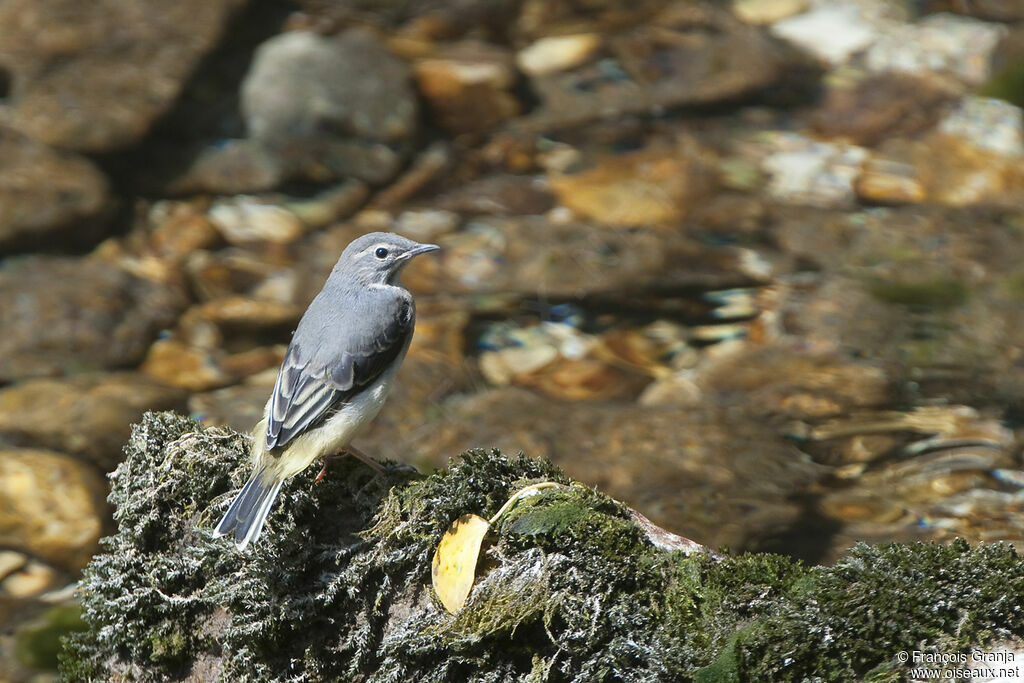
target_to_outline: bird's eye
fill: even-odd
[[[382,247],[378,247],[375,251],[375,256],[379,259],[383,259],[387,257],[389,253],[388,249]]]

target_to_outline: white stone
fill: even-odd
[[[824,207],[848,206],[853,204],[856,196],[854,182],[860,173],[864,162],[868,157],[868,152],[863,148],[851,145],[818,142],[795,134],[778,134],[773,141],[774,153],[768,155],[762,162],[762,169],[771,176],[768,188],[769,193],[777,199],[791,203]]]
[[[516,62],[521,71],[529,75],[537,76],[571,69],[587,61],[599,47],[602,42],[597,34],[577,34],[542,38],[519,51],[516,57]]]
[[[951,73],[968,83],[980,84],[990,76],[990,55],[1007,30],[1005,26],[962,16],[941,13],[929,16],[915,24],[887,22],[879,37],[867,52],[865,59],[866,66],[872,71],[939,72]]]
[[[788,41],[833,65],[838,65],[847,61],[853,54],[869,48],[878,36],[874,26],[864,20],[857,7],[850,5],[823,5],[808,12],[785,19],[772,25],[770,30],[776,36]]]
[[[957,107],[940,122],[938,127],[941,132],[961,139],[978,148],[1010,156],[1024,156],[1024,112],[1018,107],[1003,100],[980,97],[964,97]]]
[[[217,202],[212,206],[208,213],[210,219],[221,233],[225,240],[233,244],[244,244],[264,241],[278,243],[289,243],[299,238],[305,231],[303,224],[294,214],[278,206],[261,202],[258,198],[243,195]]]
[[[748,23],[760,25],[766,25],[771,24],[791,16],[806,11],[809,5],[809,0],[734,0],[732,7],[733,13],[741,20]]]

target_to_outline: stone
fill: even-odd
[[[283,244],[295,241],[305,233],[305,227],[300,219],[293,213],[279,206],[265,202],[250,196],[238,196],[216,201],[209,211],[209,217],[227,242],[237,245],[243,245],[262,241]]]
[[[878,72],[896,70],[913,73],[927,72],[952,74],[968,84],[979,85],[990,76],[990,57],[1007,30],[1004,26],[946,13],[928,15],[916,23],[893,22],[888,24],[865,54],[865,65],[871,70]]]
[[[173,339],[163,339],[155,342],[151,347],[145,359],[139,368],[140,372],[156,381],[190,391],[203,391],[230,384],[236,379],[220,366],[221,354],[213,349],[189,345]]]
[[[367,184],[353,178],[349,178],[342,182],[319,192],[308,198],[290,198],[283,202],[282,207],[295,216],[304,224],[312,228],[322,227],[348,217],[364,204],[370,193]]]
[[[957,138],[981,150],[1002,155],[1018,157],[1024,159],[1024,112],[1021,108],[1003,100],[981,97],[966,97],[938,123],[938,132]]]
[[[250,433],[263,416],[264,407],[272,392],[277,372],[276,368],[240,384],[193,394],[189,399],[189,412],[197,420],[208,425],[226,425],[242,433]]]
[[[961,640],[966,652],[1000,653],[1002,662],[1020,652],[1024,620],[1014,609],[1024,598],[1024,571],[1017,551],[998,544],[888,544],[858,547],[833,566],[814,566],[776,555],[716,553],[655,526],[639,512],[533,458],[477,449],[428,477],[389,463],[378,473],[351,461],[334,464],[324,481],[314,486],[315,467],[286,483],[260,542],[243,555],[210,531],[229,494],[249,473],[245,437],[225,430],[199,429],[182,417],[155,415],[136,430],[126,462],[113,478],[112,503],[117,509],[118,529],[84,573],[80,587],[85,631],[66,638],[59,675],[66,680],[120,680],[135,677],[216,679],[352,678],[352,662],[373,661],[367,680],[448,681],[454,660],[477,677],[514,682],[533,680],[539,675],[676,681],[722,679],[722,672],[745,671],[750,680],[809,679],[831,671],[830,680],[864,680],[885,666],[896,678],[910,672],[885,651],[900,634],[916,633],[924,644]],[[502,513],[492,531],[493,547],[465,606],[454,616],[439,608],[428,581],[429,559],[450,522],[468,513],[490,516],[528,482],[548,485]],[[826,646],[808,633],[832,635]],[[728,516],[708,520],[724,527]]]
[[[140,419],[147,410],[183,410],[187,396],[180,390],[154,382],[136,373],[74,375],[68,378],[27,380],[0,389],[0,436],[6,443],[50,449],[76,455],[89,461],[102,471],[111,471],[120,459],[122,448],[130,432],[129,426]]]
[[[518,217],[481,217],[468,222],[459,232],[437,239],[442,248],[439,256],[417,270],[409,268],[403,280],[422,294],[433,293],[516,296],[542,294],[552,298],[589,296],[613,305],[634,307],[640,293],[683,287],[727,288],[753,282],[763,282],[771,278],[773,270],[754,250],[728,245],[708,245],[679,231],[657,226],[643,226],[625,231],[619,226],[577,222],[555,223],[544,217]],[[325,257],[319,271],[324,277],[334,263]],[[486,299],[469,299],[473,305],[484,306]],[[337,255],[337,246],[319,251]]]
[[[556,131],[595,121],[614,120],[630,114],[659,115],[667,110],[732,101],[803,81],[816,69],[801,53],[775,40],[758,27],[745,24],[717,3],[681,3],[658,6],[651,19],[604,36],[609,54],[570,70],[531,76],[529,81],[541,104],[514,124],[517,130],[539,132]]]
[[[713,184],[710,171],[702,169],[699,148],[693,145],[688,149],[649,149],[603,158],[594,167],[574,174],[556,174],[549,177],[550,186],[561,203],[581,217],[611,225],[629,226],[672,223],[683,219],[690,207],[711,191]]]
[[[276,250],[263,250],[255,248],[268,245],[252,245],[246,249],[233,247],[214,251],[197,251],[190,255],[185,264],[185,269],[189,279],[189,284],[203,301],[227,298],[238,295],[254,297],[257,292],[273,290],[277,295],[261,297],[280,302],[292,301],[301,274],[292,269],[292,262]]]
[[[786,18],[806,11],[810,4],[810,0],[733,0],[732,11],[740,19],[748,23],[763,25],[772,24]]]
[[[829,86],[822,104],[811,114],[811,124],[817,134],[864,146],[874,146],[889,138],[914,136],[924,133],[936,125],[959,95],[957,89],[938,77],[894,72],[885,72],[878,74],[867,74],[851,80],[841,80]]]
[[[0,342],[0,382],[36,376],[128,367],[138,363],[159,331],[172,323],[188,300],[180,279],[154,280],[129,271],[124,263],[97,255],[78,259],[36,256],[8,261],[0,274],[0,300],[8,303],[0,308],[0,327],[6,331]]]
[[[832,65],[838,65],[847,61],[852,55],[869,47],[878,39],[877,28],[863,18],[858,7],[853,4],[822,4],[809,11],[793,16],[773,24],[770,29],[773,34],[794,44]]]
[[[241,87],[241,107],[249,136],[274,154],[284,169],[286,177],[297,176],[324,181],[349,176],[378,185],[395,175],[405,152],[403,146],[416,131],[417,108],[407,65],[387,51],[377,38],[366,29],[351,29],[337,36],[322,36],[309,31],[291,31],[273,37],[259,47]]]
[[[542,215],[554,207],[555,201],[546,178],[538,176],[504,173],[490,175],[459,185],[444,192],[431,201],[434,206],[454,212],[469,214],[481,214],[505,216],[510,215]]]
[[[591,33],[565,35],[544,37],[521,49],[516,56],[516,63],[520,70],[530,76],[540,76],[575,68],[588,61],[601,46],[601,36]]]
[[[0,156],[3,160],[0,170],[0,253],[57,245],[73,248],[91,245],[101,237],[111,206],[109,184],[104,174],[86,158],[70,152],[59,152],[0,124]]]
[[[858,146],[819,142],[794,133],[777,133],[770,138],[769,146],[774,150],[762,160],[762,169],[771,176],[767,191],[776,199],[786,202],[822,207],[847,207],[853,204],[855,197],[854,182],[861,172],[861,167],[868,155],[867,150]]]
[[[172,106],[200,60],[216,45],[234,12],[244,4],[244,0],[187,1],[167,0],[143,0],[128,7],[116,0],[105,0],[84,4],[71,0],[16,0],[0,6],[0,63],[9,75],[10,91],[0,105],[0,121],[39,141],[56,147],[92,152],[120,150],[139,141],[150,130],[154,122]]]
[[[999,153],[978,147],[962,138],[936,132],[924,139],[902,146],[883,147],[882,151],[901,161],[908,161],[915,168],[915,175],[924,187],[929,200],[950,206],[966,206],[974,204],[989,203],[1010,207],[1019,206],[1024,197],[1024,157]]]
[[[205,193],[229,195],[267,191],[277,187],[287,177],[287,169],[279,156],[259,141],[245,138],[225,140],[202,148],[190,159],[186,167],[166,184],[167,194],[178,195]]]
[[[441,418],[412,438],[389,443],[388,434],[369,433],[361,441],[379,455],[400,454],[403,460],[439,466],[448,460],[447,453],[473,444],[492,443],[509,452],[525,451],[533,457],[547,457],[588,485],[596,486],[641,511],[658,525],[715,547],[753,548],[766,537],[792,524],[799,515],[796,507],[786,501],[787,492],[799,491],[825,473],[825,469],[800,456],[778,431],[745,413],[720,409],[705,401],[682,412],[677,404],[639,405],[632,401],[600,401],[586,405],[558,400],[524,388],[504,387],[465,396],[454,396],[441,405]]]
[[[464,42],[447,47],[436,55],[415,61],[413,72],[417,88],[425,98],[431,111],[441,127],[454,134],[483,132],[492,128],[502,121],[518,114],[520,109],[519,102],[511,91],[516,82],[516,74],[512,64],[512,57],[506,51],[484,43]]]
[[[920,203],[926,199],[927,191],[917,177],[916,169],[911,165],[894,161],[873,155],[865,164],[861,173],[855,181],[855,190],[858,198],[867,203],[887,205],[894,204]]]
[[[18,599],[23,599],[37,596],[54,586],[59,577],[59,573],[49,566],[36,560],[29,560],[23,565],[0,580],[0,596]]]
[[[71,571],[82,568],[97,549],[106,513],[103,501],[106,495],[106,484],[94,469],[63,454],[46,450],[3,448],[0,452],[0,545],[24,552]]]
[[[154,204],[148,215],[149,223],[155,226],[150,235],[150,245],[161,255],[180,263],[185,261],[192,253],[202,250],[221,246],[222,238],[216,227],[203,210],[188,202],[161,201]]]

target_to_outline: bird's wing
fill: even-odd
[[[320,330],[331,339],[305,339],[304,343],[317,342],[317,349],[313,351],[304,348],[293,338],[279,372],[270,403],[267,422],[266,443],[268,451],[284,446],[297,436],[326,418],[379,377],[403,351],[412,333],[414,321],[412,302],[403,298],[372,311],[365,311],[342,315],[330,330]]]

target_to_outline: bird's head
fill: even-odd
[[[416,255],[439,249],[438,245],[418,243],[393,233],[375,232],[361,236],[349,244],[342,254],[334,269],[334,273],[342,273],[364,284],[396,284],[403,268]]]

